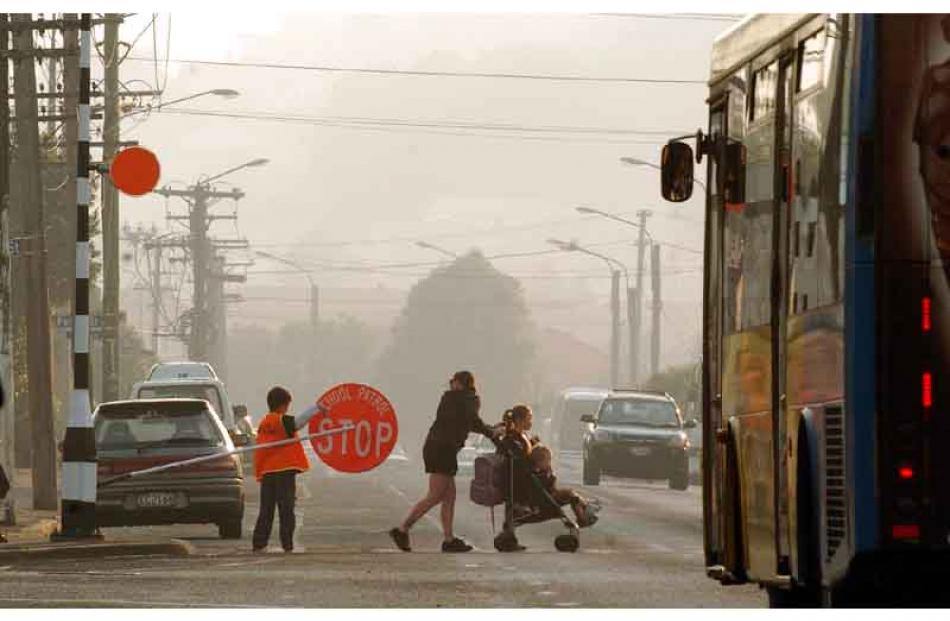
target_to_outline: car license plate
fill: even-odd
[[[178,495],[170,492],[152,492],[139,495],[137,499],[137,505],[141,508],[161,508],[174,507],[177,505]]]
[[[649,456],[652,452],[651,448],[647,447],[631,447],[630,451],[633,456],[642,457]]]

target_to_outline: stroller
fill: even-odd
[[[521,464],[505,446],[496,440],[497,453],[476,456],[469,497],[476,504],[492,508],[492,522],[494,526],[494,507],[503,504],[505,508],[505,518],[502,530],[494,539],[494,546],[498,552],[510,552],[522,550],[514,530],[521,525],[538,523],[558,518],[569,531],[554,538],[554,547],[561,552],[575,552],[580,546],[580,526],[565,513],[563,509],[532,472]],[[591,510],[597,509],[597,505],[592,505]]]

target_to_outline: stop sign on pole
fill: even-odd
[[[133,196],[139,196],[149,193],[155,188],[160,176],[160,167],[157,157],[150,150],[140,147],[130,147],[118,153],[109,165],[109,175],[114,186],[125,194]]]
[[[324,463],[338,471],[350,473],[364,472],[372,469],[384,462],[395,446],[398,436],[398,425],[393,407],[383,394],[368,385],[351,383],[336,386],[321,396],[318,402],[329,413],[316,415],[309,423],[309,433],[316,433],[352,424],[353,429],[337,435],[311,439],[313,449]]]

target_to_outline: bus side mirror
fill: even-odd
[[[727,145],[725,149],[725,159],[724,166],[725,180],[723,189],[724,193],[725,204],[741,205],[745,203],[745,196],[747,153],[745,145],[738,142],[734,142]]]
[[[664,145],[661,156],[661,175],[662,195],[669,202],[684,202],[691,197],[693,189],[693,150],[688,144],[681,142],[671,142]]]

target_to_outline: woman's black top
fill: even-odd
[[[491,438],[493,433],[491,428],[487,426],[479,416],[480,398],[474,390],[450,390],[443,394],[438,407],[436,417],[428,433],[428,440],[444,445],[453,446],[457,452],[463,447],[467,437],[470,432],[480,433]]]

